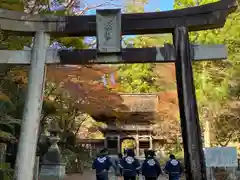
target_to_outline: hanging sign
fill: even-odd
[[[121,9],[105,9],[103,10],[97,10],[96,13],[97,36],[97,47],[98,53],[102,54],[113,53],[120,53],[121,51]]]

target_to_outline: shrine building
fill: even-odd
[[[109,149],[110,154],[116,154],[122,152],[122,142],[127,139],[134,140],[135,142],[135,147],[136,155],[139,156],[143,155],[145,149],[155,149],[155,144],[163,140],[156,136],[154,132],[154,128],[157,128],[156,122],[157,112],[158,114],[159,96],[156,94],[120,94],[123,101],[123,106],[126,107],[121,107],[121,111],[115,115],[113,114],[103,113],[92,115],[95,120],[104,123],[105,125],[100,127],[101,132],[103,133],[105,138],[101,140],[82,140],[81,143],[86,143],[91,144],[92,148],[99,147],[105,147]]]

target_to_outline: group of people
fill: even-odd
[[[119,153],[118,158],[114,162],[108,155],[108,150],[105,148],[100,151],[100,153],[93,162],[92,167],[96,172],[96,180],[108,180],[108,172],[111,166],[114,168],[115,174],[119,179],[124,178],[124,180],[136,180],[136,177],[141,173],[145,180],[157,180],[162,173],[162,169],[159,162],[155,159],[155,152],[152,150],[145,150],[145,160],[141,164],[136,157],[133,149],[129,149],[124,151],[124,155],[120,154]],[[176,160],[175,156],[171,154],[169,160],[167,161],[163,170],[167,175],[168,173],[169,180],[179,180],[183,170],[181,163],[177,160]]]

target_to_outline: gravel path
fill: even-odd
[[[94,171],[86,171],[88,172],[84,172],[82,175],[78,174],[67,175],[64,180],[93,180],[97,179],[95,177]],[[164,176],[162,176],[157,180],[166,180],[169,179]],[[110,178],[108,179],[112,180],[116,180],[116,178],[111,176],[111,175],[110,173]],[[138,179],[140,180],[143,178]]]

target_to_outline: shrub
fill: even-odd
[[[0,166],[0,180],[12,180],[14,175],[14,170],[12,169],[10,169],[10,164],[8,163],[1,163]]]
[[[66,150],[62,151],[63,162],[67,163],[66,164],[66,173],[70,174],[71,173],[82,173],[84,169],[88,168],[89,170],[89,165],[90,159],[85,156],[87,155],[83,152],[75,153],[72,151],[68,149],[64,149]]]
[[[62,151],[62,154],[63,162],[66,163],[66,171],[67,173],[71,172],[72,168],[73,170],[73,166],[75,163],[76,158],[77,160],[77,155],[75,153],[68,149],[64,149],[66,150]]]

